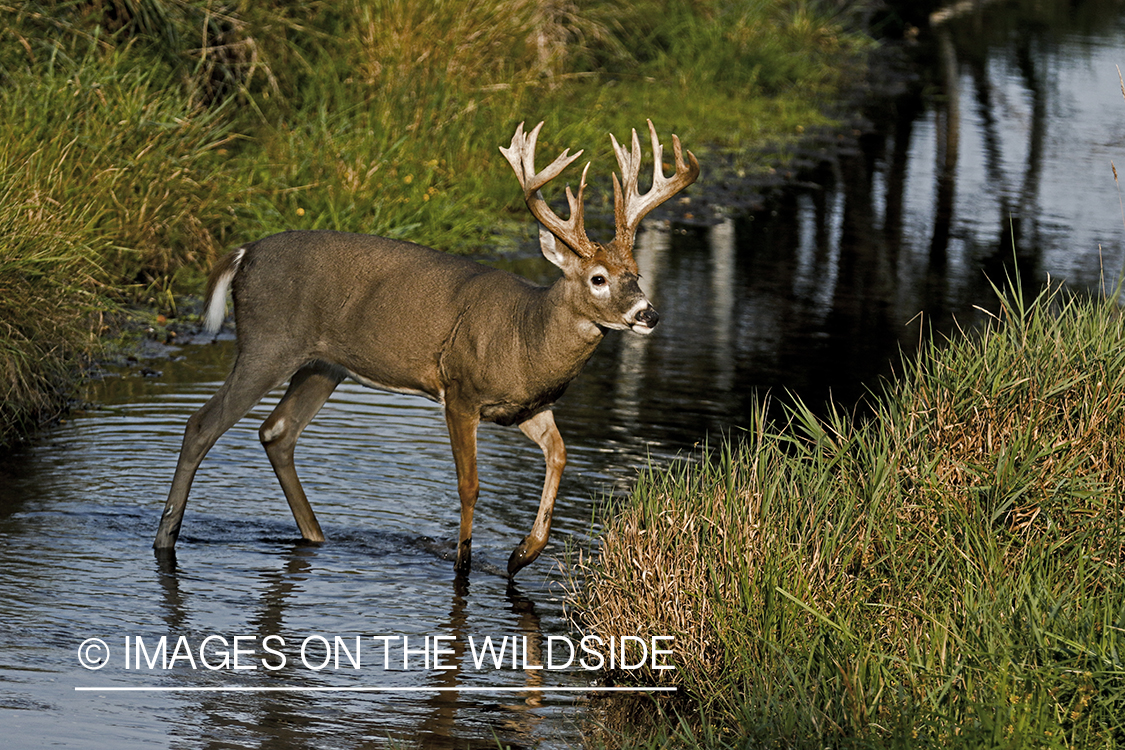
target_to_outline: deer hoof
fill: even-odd
[[[540,550],[531,550],[530,537],[527,537],[518,545],[511,555],[507,564],[509,579],[513,578],[518,571],[532,562],[538,557]]]
[[[459,575],[464,575],[470,572],[471,566],[471,537],[461,542],[458,547],[455,565],[455,572]]]

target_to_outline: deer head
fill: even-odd
[[[585,232],[583,195],[590,163],[583,170],[576,197],[567,185],[566,195],[570,211],[570,218],[564,222],[546,203],[540,189],[580,156],[582,150],[570,156],[568,148],[548,166],[538,173],[534,167],[535,148],[542,121],[529,133],[524,132],[523,122],[518,126],[509,147],[500,149],[512,167],[523,190],[527,206],[539,222],[542,253],[578,288],[583,289],[582,299],[574,301],[596,325],[613,329],[628,329],[640,334],[650,334],[659,317],[640,289],[637,265],[633,255],[636,232],[643,218],[656,207],[694,182],[699,174],[699,163],[690,151],[684,152],[677,136],[673,135],[675,173],[671,178],[664,176],[662,147],[653,124],[648,120],[655,166],[652,185],[647,193],[640,195],[638,184],[642,154],[636,129],[632,131],[631,150],[627,151],[610,135],[622,178],[613,174],[616,235],[610,244],[593,242]]]

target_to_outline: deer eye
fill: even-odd
[[[590,283],[595,286],[604,286],[607,282],[606,277],[600,274],[596,274],[590,278]]]

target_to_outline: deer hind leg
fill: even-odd
[[[554,505],[566,459],[566,448],[556,425],[551,411],[545,410],[518,425],[522,432],[539,445],[543,451],[546,463],[546,475],[536,520],[531,531],[514,550],[508,561],[508,572],[510,577],[537,558],[547,543],[551,525]]]
[[[259,436],[286,498],[303,538],[315,542],[324,542],[324,535],[302,487],[294,466],[294,448],[300,434],[317,413],[346,374],[343,370],[327,364],[318,362],[304,367],[294,374],[285,394],[259,430]]]
[[[472,525],[475,505],[479,494],[479,483],[477,469],[477,430],[479,423],[479,416],[462,414],[447,406],[445,414],[453,452],[458,481],[458,491],[461,507],[459,536],[455,568],[458,575],[465,575],[471,568]]]
[[[280,367],[265,370],[249,367],[239,367],[239,363],[244,360],[241,352],[226,381],[205,405],[188,420],[176,469],[154,543],[157,550],[174,548],[178,536],[192,481],[201,462],[215,442],[259,401],[263,396],[287,377],[290,371]]]

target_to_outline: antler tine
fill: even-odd
[[[684,159],[684,151],[677,136],[672,135],[675,164],[675,173],[671,178],[664,176],[662,163],[663,151],[653,123],[648,121],[654,160],[653,181],[650,190],[642,196],[639,192],[638,183],[642,156],[637,132],[633,128],[631,150],[627,153],[611,134],[611,139],[622,175],[622,181],[618,183],[617,174],[613,176],[614,182],[616,233],[615,244],[619,251],[631,253],[636,231],[645,215],[697,180],[700,171],[697,158],[687,150],[688,163]]]
[[[573,194],[569,186],[565,188],[570,212],[570,218],[565,222],[554,213],[541,194],[540,188],[558,175],[582,154],[581,150],[570,156],[568,148],[548,166],[537,173],[534,166],[534,153],[538,135],[543,123],[539,123],[529,134],[525,134],[522,121],[514,133],[510,147],[499,149],[512,167],[524,192],[525,200],[531,213],[580,257],[592,257],[597,249],[585,233],[583,198],[589,162],[583,170],[577,196]]]

